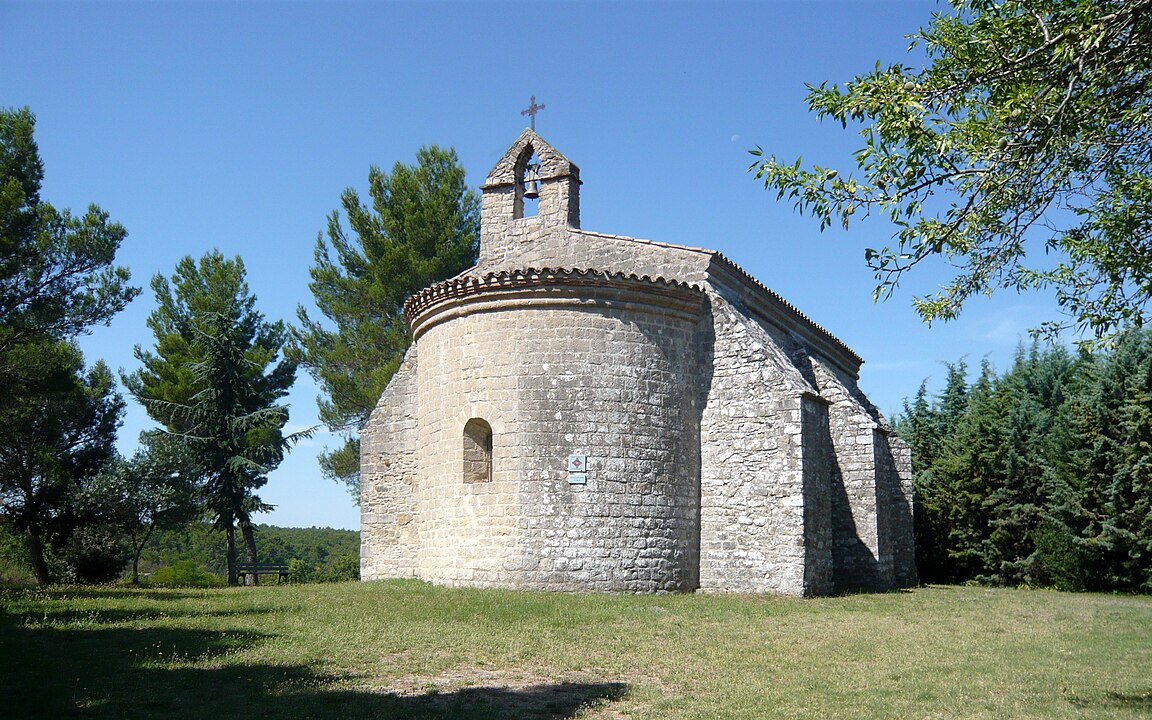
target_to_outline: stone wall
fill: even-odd
[[[421,521],[417,571],[422,578],[448,584],[568,590],[684,591],[697,587],[699,548],[699,400],[695,395],[702,296],[698,291],[618,278],[582,286],[550,285],[544,277],[530,291],[495,288],[432,303],[414,323],[419,357],[418,507]],[[463,483],[463,427],[471,418],[485,419],[492,427],[492,481],[485,483]],[[587,457],[586,485],[570,484],[566,458],[574,454]]]
[[[810,363],[822,397],[829,401],[829,425],[835,457],[832,466],[832,516],[834,583],[837,589],[906,587],[915,584],[914,539],[912,533],[911,457],[907,446],[892,435],[886,421],[861,393],[855,380],[814,359]]]
[[[376,579],[415,576],[420,524],[415,491],[417,475],[417,350],[411,348],[393,377],[361,433],[361,578]]]
[[[856,386],[856,369],[849,351],[822,341],[819,350],[807,344],[810,333],[788,333],[796,327],[753,311],[748,286],[709,286],[715,332],[708,403],[702,424],[702,588],[714,591],[768,591],[787,594],[823,594],[837,589],[901,587],[915,582],[911,514],[910,455],[899,441],[890,442],[887,424]],[[831,350],[833,359],[820,354]]]
[[[891,586],[896,587],[914,587],[918,582],[915,558],[914,514],[914,492],[912,481],[911,447],[900,438],[882,429],[877,431],[875,448],[877,455],[878,483],[882,489],[882,506],[886,509],[881,524],[881,552],[886,555],[890,554],[892,569]]]
[[[801,393],[812,392],[773,336],[717,294],[710,293],[714,334],[710,366],[704,375],[709,394],[701,425],[701,589],[714,592],[768,592],[802,595],[805,591],[805,492],[802,460]]]
[[[534,131],[526,129],[490,171],[483,187],[481,214],[482,219],[481,236],[488,238],[499,237],[502,233],[501,227],[511,220],[525,220],[537,225],[576,228],[580,227],[579,168],[541,139]],[[535,153],[540,166],[535,176],[540,190],[537,215],[526,218],[524,186],[527,166]]]
[[[806,393],[801,398],[803,494],[804,508],[805,571],[803,591],[804,595],[821,595],[831,593],[835,586],[832,527],[831,522],[833,475],[835,452],[829,425],[828,402],[823,398]]]
[[[690,283],[704,283],[707,279],[711,254],[701,250],[665,245],[659,243],[544,224],[538,217],[494,223],[493,232],[482,239],[480,259],[475,272],[483,274],[494,271],[530,268],[593,268],[606,271],[668,278]]]

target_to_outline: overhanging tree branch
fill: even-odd
[[[822,231],[837,221],[846,228],[880,208],[895,225],[896,248],[868,249],[865,258],[877,277],[876,299],[890,297],[905,274],[929,257],[939,256],[965,269],[935,295],[914,300],[925,321],[956,318],[968,296],[1004,288],[1053,290],[1067,314],[1063,321],[1043,323],[1039,330],[1079,327],[1105,343],[1124,326],[1148,319],[1148,295],[1138,289],[1149,263],[1144,253],[1130,252],[1117,259],[1107,248],[1146,246],[1152,224],[1152,209],[1138,198],[1136,188],[1152,185],[1152,1],[953,0],[954,15],[939,15],[914,38],[924,45],[930,64],[919,72],[897,65],[855,78],[843,87],[810,87],[809,106],[818,116],[861,123],[865,145],[855,156],[862,175],[841,177],[835,171],[779,161],[756,148],[752,171],[770,187],[819,219]],[[1054,252],[1054,267],[1033,266],[1025,249],[1036,241]],[[1115,196],[1128,198],[1121,208],[1110,202]]]

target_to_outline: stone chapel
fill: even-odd
[[[361,433],[362,579],[414,577],[442,584],[548,590],[651,592],[689,591],[818,595],[858,588],[883,590],[915,584],[910,451],[857,386],[860,356],[719,252],[583,230],[580,226],[579,168],[527,128],[488,174],[482,189],[482,227],[478,265],[411,296],[404,309],[415,340]]]

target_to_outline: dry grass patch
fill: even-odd
[[[430,711],[467,717],[487,708],[500,708],[508,718],[572,717],[605,719],[625,717],[610,706],[628,695],[628,684],[616,682],[601,682],[595,675],[573,674],[560,678],[543,676],[521,671],[465,666],[459,666],[433,676],[409,675],[394,679],[382,691],[402,697],[423,699]]]

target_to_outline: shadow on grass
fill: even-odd
[[[894,588],[878,589],[874,587],[860,587],[846,586],[844,587],[837,587],[830,597],[845,597],[862,595],[871,596],[876,596],[898,594],[914,594],[915,588]]]
[[[249,606],[236,609],[211,609],[203,610],[169,605],[175,600],[198,599],[201,595],[169,590],[124,590],[108,588],[61,589],[51,588],[28,590],[0,589],[0,610],[5,606],[40,605],[47,599],[51,609],[38,612],[30,609],[25,611],[23,625],[30,627],[57,625],[89,626],[188,617],[198,618],[218,617],[256,616],[281,612],[275,608]],[[143,601],[153,604],[140,607],[118,608],[101,607],[81,609],[67,608],[64,603],[76,599],[112,600],[127,599],[139,604]]]
[[[141,622],[164,618],[195,617],[199,618],[214,617],[254,616],[274,613],[274,610],[266,608],[247,608],[240,610],[220,610],[192,611],[184,609],[173,611],[162,609],[105,609],[95,610],[53,610],[38,614],[29,615],[27,625],[36,626],[65,625],[106,625],[130,622]]]
[[[570,683],[566,682],[515,688],[486,687],[480,686],[465,688],[449,693],[437,693],[414,697],[391,695],[381,696],[379,711],[388,706],[392,714],[383,717],[428,718],[464,718],[469,720],[529,718],[539,720],[560,720],[573,717],[583,708],[598,707],[623,698],[629,690],[625,683]]]
[[[622,683],[558,683],[517,688],[469,687],[453,692],[404,695],[343,689],[338,684],[340,679],[302,664],[248,664],[231,661],[229,655],[273,639],[271,635],[247,631],[215,631],[182,628],[62,627],[37,624],[40,619],[0,613],[0,693],[6,718],[202,718],[207,717],[284,718],[407,718],[413,720],[454,717],[464,720],[564,720],[584,709],[623,698],[628,688]]]
[[[0,588],[0,593],[5,591],[17,594],[23,592],[41,595],[56,599],[65,598],[109,599],[144,599],[156,601],[176,601],[203,597],[205,593],[192,590],[161,588],[98,586],[49,586],[43,588],[33,586],[18,588]]]
[[[1072,697],[1069,702],[1074,706],[1082,709],[1099,708],[1140,711],[1152,711],[1152,692],[1140,694],[1130,694],[1107,692],[1096,698]]]

